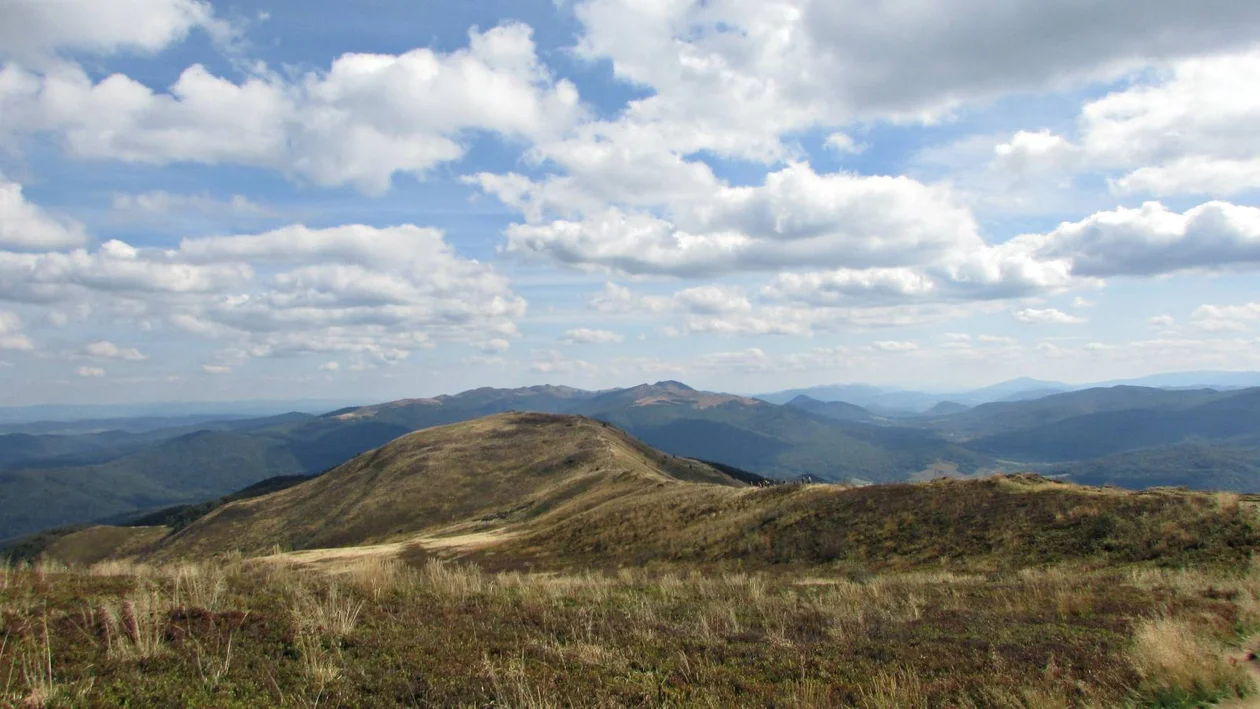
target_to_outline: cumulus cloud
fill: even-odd
[[[1072,168],[1078,163],[1079,148],[1066,139],[1044,129],[1036,132],[1020,131],[1013,135],[1009,142],[998,144],[994,150],[996,167],[1001,170],[1019,175],[1025,175],[1029,173]]]
[[[1148,325],[1155,328],[1168,329],[1176,327],[1176,320],[1172,315],[1162,314],[1164,315],[1153,316],[1147,320]]]
[[[22,186],[17,183],[5,180],[0,174],[0,248],[28,250],[38,250],[71,248],[85,245],[89,240],[82,225],[69,219],[55,217],[25,199]]]
[[[1014,312],[1015,318],[1021,322],[1029,324],[1081,324],[1087,321],[1083,318],[1069,314],[1053,308],[1041,309],[1028,308]]]
[[[337,361],[329,361],[319,365],[318,370],[326,372],[336,372],[340,370],[342,365]]]
[[[1260,9],[1238,0],[1213,0],[1207,8],[1192,8],[1174,0],[1145,3],[1141,14],[1121,2],[1046,4],[1033,0],[968,2],[959,0],[917,5],[911,13],[898,3],[808,0],[641,3],[628,0],[587,0],[574,8],[585,29],[577,50],[581,56],[610,60],[618,78],[656,91],[653,95],[633,103],[629,112],[640,121],[687,116],[699,133],[747,132],[760,137],[819,121],[846,122],[855,118],[931,119],[963,101],[1111,76],[1146,63],[1251,43]],[[742,151],[766,150],[753,144]]]
[[[524,315],[526,303],[512,292],[507,280],[488,265],[459,257],[437,230],[408,225],[385,228],[351,225],[324,229],[291,226],[261,234],[186,239],[175,249],[137,248],[113,239],[94,250],[29,254],[0,251],[0,298],[72,309],[87,302],[115,317],[139,324],[157,322],[194,335],[229,344],[248,357],[314,353],[353,353],[381,363],[400,361],[412,351],[451,341],[479,344],[516,335],[514,320]],[[103,342],[90,345],[86,354],[103,358],[134,359],[141,353]],[[211,366],[236,366],[239,362],[216,361]]]
[[[599,329],[577,328],[566,331],[560,342],[567,344],[612,344],[624,342],[624,335],[610,331]]]
[[[84,346],[84,354],[91,357],[103,359],[110,359],[126,361],[143,361],[148,358],[136,348],[121,347],[109,341],[97,341]]]
[[[565,129],[583,113],[572,83],[554,80],[536,55],[531,30],[523,24],[508,24],[485,31],[470,31],[468,47],[447,54],[419,48],[400,55],[344,54],[325,71],[291,79],[261,70],[238,84],[213,74],[201,65],[190,66],[166,92],[155,92],[128,76],[116,74],[95,83],[77,66],[61,64],[39,75],[10,64],[0,74],[0,110],[6,114],[6,131],[51,131],[60,135],[69,153],[82,158],[105,158],[158,165],[181,162],[248,165],[273,169],[324,186],[352,184],[369,193],[387,190],[395,172],[421,176],[437,165],[463,156],[465,133],[478,130],[538,139]]]
[[[76,371],[77,375],[82,378],[99,378],[105,376],[105,371],[102,369],[97,367],[81,366]]]
[[[226,39],[233,31],[227,23],[216,18],[210,3],[198,0],[23,0],[8,0],[0,5],[0,55],[33,60],[45,59],[56,52],[66,50],[106,53],[121,51],[156,52],[182,39],[194,28],[203,28],[218,40]]]
[[[1260,104],[1251,89],[1260,79],[1260,51],[1253,48],[1236,53],[1226,52],[1175,60],[1163,71],[1151,72],[1152,76],[1084,104],[1077,121],[1076,140],[1044,130],[1036,132],[1020,131],[996,146],[993,167],[1006,175],[1022,176],[1060,172],[1101,172],[1115,193],[1161,196],[1192,194],[1226,197],[1260,187]]]
[[[1040,259],[1070,261],[1072,274],[1080,276],[1154,275],[1194,269],[1216,270],[1236,268],[1255,268],[1260,262],[1260,209],[1214,201],[1177,213],[1156,202],[1147,202],[1139,208],[1100,212],[1078,222],[1062,224],[1048,235],[1024,238],[1015,242],[1013,248],[1026,248]]]
[[[860,176],[846,173],[818,174],[808,164],[798,163],[769,174],[762,185],[753,188],[717,185],[693,201],[675,197],[669,208],[673,219],[611,207],[581,219],[511,225],[507,231],[507,252],[545,257],[563,264],[630,273],[694,276],[747,271],[762,271],[802,265],[826,265],[857,268],[929,262],[953,251],[983,248],[974,219],[966,209],[952,200],[948,189],[926,185],[905,177]]]

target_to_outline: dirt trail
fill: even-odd
[[[407,548],[418,545],[425,549],[456,554],[483,549],[516,536],[517,532],[501,529],[449,535],[444,535],[440,532],[418,536],[396,542],[365,546],[317,549],[280,553],[260,558],[262,562],[304,566],[335,573],[358,562],[382,558],[387,559],[398,559]]]

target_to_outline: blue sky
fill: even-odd
[[[740,393],[844,381],[959,389],[1020,376],[1086,382],[1180,370],[1260,368],[1260,203],[1260,7],[1238,0],[1152,1],[1136,16],[1127,2],[825,2],[812,0],[397,2],[204,2],[200,0],[17,0],[0,5],[0,374],[8,404],[319,397],[377,400],[537,382],[608,388],[667,378]]]

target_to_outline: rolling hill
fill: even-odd
[[[359,457],[315,479],[276,493],[223,506],[178,532],[162,545],[161,556],[202,555],[230,549],[261,550],[277,545],[297,549],[373,544],[435,528],[476,529],[485,524],[526,523],[566,517],[627,493],[687,482],[736,488],[747,484],[705,464],[657,452],[610,426],[585,418],[545,414],[509,413],[415,432]]]
[[[435,555],[473,559],[488,567],[644,564],[666,562],[762,566],[859,564],[868,569],[955,563],[976,567],[1011,568],[1070,560],[1227,562],[1245,557],[1260,541],[1260,531],[1249,513],[1209,495],[1172,491],[1140,493],[1081,487],[1028,475],[849,488],[826,485],[752,486],[709,465],[656,451],[604,422],[566,415],[507,413],[412,433],[316,478],[263,495],[224,504],[161,540],[146,557],[158,560],[201,558],[224,552],[264,553],[279,546],[306,563],[345,559],[345,554],[409,558]],[[95,527],[90,534],[56,540],[49,548],[84,555],[73,543],[82,538],[94,556],[111,533]],[[149,526],[131,534],[115,534],[132,554],[138,537],[154,537]]]
[[[1260,389],[1220,392],[1211,390],[1171,391],[1120,387],[1116,389],[1092,390],[1076,394],[1122,394],[1121,400],[1143,399],[1143,405],[1121,408],[1123,404],[1110,397],[1094,397],[1090,404],[1105,403],[1093,412],[1060,418],[977,438],[966,444],[973,450],[1008,459],[1057,462],[1089,459],[1147,448],[1154,448],[1195,440],[1234,446],[1260,446]],[[1009,414],[1008,422],[1026,423],[1029,419]],[[1066,411],[1065,407],[1050,409],[1059,417]],[[1049,403],[1043,400],[1034,404]]]
[[[746,397],[701,391],[670,381],[599,392],[549,386],[508,389],[477,389],[453,395],[342,409],[320,416],[292,414],[260,419],[203,422],[204,429],[173,428],[142,432],[106,432],[74,436],[0,435],[0,539],[67,524],[81,524],[173,505],[203,502],[277,475],[313,476],[411,432],[510,411],[581,415],[607,422],[670,454],[710,461],[778,479],[805,479],[846,483],[889,482],[1020,469],[1054,470],[1048,466],[1191,442],[1230,449],[1218,456],[1196,448],[1201,465],[1185,465],[1187,452],[1174,452],[1164,465],[1153,452],[1121,461],[1125,474],[1102,478],[1096,465],[1084,480],[1105,480],[1136,488],[1165,484],[1203,486],[1215,478],[1240,491],[1260,488],[1248,475],[1250,450],[1260,447],[1260,390],[1166,390],[1127,386],[1070,392],[1028,401],[989,403],[967,410],[909,419],[885,419],[850,404],[798,398],[785,407]],[[1212,478],[1208,469],[1212,460],[1229,461],[1222,476]]]
[[[832,485],[747,485],[718,468],[655,451],[605,423],[574,415],[505,413],[406,435],[312,480],[218,506],[184,528],[95,526],[44,540],[38,561],[6,572],[8,595],[35,600],[10,610],[11,658],[22,665],[20,697],[106,705],[271,705],[291,696],[308,705],[534,706],[553,696],[567,705],[866,706],[1197,706],[1249,695],[1238,629],[1255,627],[1255,572],[1249,558],[1260,542],[1254,498],[1169,490],[1138,492],[1076,486],[1027,475],[846,488]]]

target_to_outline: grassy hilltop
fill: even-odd
[[[1071,485],[1029,475],[864,487],[776,484],[733,469],[661,453],[605,423],[575,416],[507,413],[412,433],[312,479],[284,479],[209,505],[168,510],[135,527],[93,527],[40,539],[36,564],[0,569],[0,608],[7,632],[0,657],[12,670],[0,701],[38,705],[345,706],[1191,706],[1250,695],[1256,688],[1245,652],[1260,627],[1260,517],[1252,497],[1163,489],[1140,493]]]

